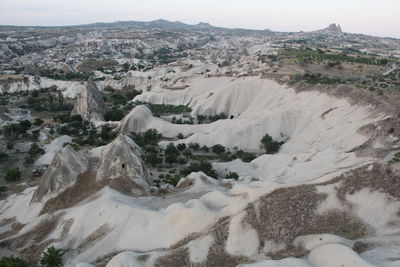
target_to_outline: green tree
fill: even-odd
[[[261,148],[263,148],[266,152],[268,154],[274,154],[278,152],[281,146],[284,142],[280,142],[274,141],[270,135],[266,134],[261,140]]]
[[[63,254],[66,252],[62,249],[58,249],[53,246],[49,247],[47,249],[42,255],[39,261],[42,266],[47,267],[62,267],[63,265],[63,259],[62,261]]]
[[[28,267],[28,263],[24,260],[20,258],[12,256],[8,257],[2,257],[0,260],[0,267]]]
[[[17,181],[21,179],[21,171],[17,168],[10,168],[12,169],[8,169],[4,178],[7,182],[13,182]]]
[[[36,118],[34,122],[34,125],[39,126],[43,124],[45,122],[40,118]]]
[[[233,179],[237,180],[239,177],[239,175],[235,172],[228,172],[230,173],[226,174],[226,179]]]
[[[198,162],[194,162],[185,168],[182,169],[181,172],[182,175],[188,175],[193,172],[198,172],[200,171],[211,177],[215,178],[217,177],[217,173],[216,172],[212,167],[211,163],[206,161],[202,161]]]
[[[165,151],[165,161],[168,163],[172,164],[177,162],[177,158],[179,155],[179,150],[175,147],[173,143],[169,143]]]
[[[106,112],[105,116],[104,114],[104,119],[107,121],[120,121],[124,116],[125,115],[124,112],[116,108],[113,108]]]
[[[186,148],[186,144],[185,143],[181,143],[177,145],[177,149],[180,151],[184,151]]]
[[[212,152],[219,155],[225,152],[225,147],[219,144],[217,144],[213,146],[212,145],[211,150]]]

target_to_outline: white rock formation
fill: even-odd
[[[124,133],[128,134],[135,131],[143,129],[148,121],[153,118],[153,116],[149,108],[144,105],[140,105],[135,107],[121,120],[119,130]]]
[[[147,188],[151,184],[151,180],[148,175],[147,171],[140,157],[140,149],[134,142],[134,141],[124,134],[121,134],[112,142],[103,148],[100,165],[97,171],[96,179],[100,182],[108,183],[110,181],[116,179],[122,179],[127,178],[143,188]]]
[[[107,112],[107,107],[103,100],[103,99],[97,86],[92,77],[88,79],[87,85],[80,95],[76,100],[74,107],[71,113],[73,115],[79,114],[84,119],[91,121],[100,121],[104,120],[103,115]]]
[[[69,144],[55,155],[52,162],[42,177],[38,187],[33,196],[32,201],[37,202],[41,201],[45,196],[53,196],[62,192],[66,189],[74,184],[78,175],[86,171],[88,167],[88,159],[83,155],[79,152],[75,151]]]

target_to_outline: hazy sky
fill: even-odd
[[[0,0],[0,24],[15,25],[72,25],[96,22],[108,22],[120,20],[140,20],[147,21],[161,18],[174,21],[180,21],[191,24],[195,24],[201,21],[210,23],[217,26],[263,29],[267,28],[277,31],[309,31],[325,27],[334,22],[341,24],[343,30],[347,32],[362,33],[380,36],[387,36],[400,38],[400,0],[273,0],[136,0],[113,0],[109,1],[97,0]]]

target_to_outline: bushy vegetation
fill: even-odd
[[[28,107],[36,111],[70,111],[73,107],[72,103],[66,102],[61,91],[59,91],[55,88],[50,89],[49,87],[45,89],[41,89],[40,91],[36,90],[32,92],[30,97],[28,97],[27,101]]]
[[[138,145],[143,148],[148,145],[157,146],[157,145],[160,140],[162,136],[156,129],[148,129],[146,132],[142,133],[136,133],[132,132],[132,138],[135,142]]]
[[[395,153],[393,157],[389,162],[389,164],[394,164],[400,162],[400,152],[396,152],[398,153]]]
[[[309,74],[311,73],[307,73],[303,75],[303,79],[307,82],[311,84],[343,84],[347,82],[337,78],[331,78],[324,76],[323,77],[321,73]]]
[[[266,154],[274,154],[278,152],[281,146],[282,144],[283,146],[284,142],[280,142],[274,141],[272,137],[270,135],[266,134],[261,140],[261,148],[265,150],[266,152]]]
[[[292,57],[296,58],[299,62],[315,62],[320,63],[325,61],[336,62],[345,62],[365,64],[374,65],[386,65],[390,62],[386,59],[381,59],[373,57],[361,56],[359,55],[355,56],[351,55],[351,56],[344,53],[339,54],[327,53],[321,50],[313,51],[315,50],[286,50],[284,53],[285,56]]]
[[[170,164],[177,163],[178,157],[180,153],[178,149],[175,147],[173,143],[169,143],[165,150],[165,161]]]
[[[61,73],[54,69],[50,70],[51,69],[40,69],[39,74],[40,72],[40,76],[46,77],[51,79],[60,80],[68,80],[85,81],[93,74],[91,73],[85,73],[81,72],[73,73],[75,72]]]
[[[64,124],[60,125],[57,129],[58,134],[63,135],[68,135],[74,137],[73,142],[81,146],[84,145],[94,145],[99,146],[107,144],[113,139],[115,138],[116,134],[112,132],[112,128],[108,124],[104,125],[98,130],[88,121],[83,120],[80,115],[68,116],[70,115],[59,115],[53,119]]]
[[[226,179],[233,179],[237,180],[239,177],[239,175],[235,172],[228,172],[230,173],[226,174]]]
[[[17,168],[12,168],[7,170],[5,175],[4,178],[7,182],[15,182],[21,179],[21,175],[22,175],[21,171]]]
[[[2,151],[0,151],[0,162],[5,161],[7,158],[8,160],[8,154]]]
[[[24,260],[20,258],[12,256],[8,257],[2,257],[0,260],[0,267],[28,267],[28,263]]]
[[[8,140],[17,140],[21,138],[21,137],[26,138],[24,139],[29,138],[29,134],[26,132],[31,129],[32,123],[28,120],[23,120],[18,123],[14,123],[4,126],[3,131],[2,130],[4,137]]]
[[[190,112],[192,111],[190,107],[183,105],[176,105],[162,104],[158,104],[139,102],[135,102],[136,105],[146,105],[152,112],[154,116],[168,115],[173,114],[180,114]]]
[[[30,148],[25,158],[25,164],[30,164],[34,163],[35,159],[40,155],[45,153],[46,152],[35,143],[33,143]]]
[[[118,121],[122,120],[125,115],[125,113],[121,110],[114,107],[113,109],[108,110],[104,116],[105,121]]]
[[[216,178],[217,178],[217,174],[215,170],[212,167],[212,166],[210,162],[202,161],[199,162],[193,162],[189,164],[190,165],[186,167],[181,170],[181,174],[185,176],[188,175],[193,172],[198,172],[200,171],[211,177]]]
[[[47,267],[62,267],[63,265],[63,260],[62,258],[65,252],[64,250],[55,248],[54,246],[49,246],[45,252],[44,252],[39,261],[42,266]]]
[[[197,115],[197,119],[199,124],[201,124],[209,122],[213,122],[224,119],[226,119],[229,117],[224,113],[219,113],[221,114],[209,115]]]

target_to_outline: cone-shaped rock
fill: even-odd
[[[145,126],[148,119],[152,117],[152,113],[148,107],[144,105],[140,105],[133,108],[130,113],[125,116],[120,123],[119,129],[122,133],[126,133],[126,134],[139,130]]]
[[[49,195],[54,195],[58,194],[62,192],[66,189],[74,184],[78,175],[86,171],[88,167],[88,159],[83,155],[79,152],[75,151],[69,144],[56,154],[50,165],[45,172],[33,196],[32,201],[37,202],[41,201],[44,196]]]
[[[87,85],[83,90],[80,95],[76,100],[74,107],[70,115],[81,115],[83,119],[88,120],[100,121],[104,120],[104,115],[107,111],[107,107],[105,103],[97,86],[92,77],[90,77],[87,83]]]
[[[127,187],[138,186],[142,188],[146,188],[151,184],[151,180],[143,163],[140,157],[140,149],[133,140],[123,134],[121,134],[103,149],[100,164],[96,176],[97,181],[103,184],[119,184],[119,188],[122,182]]]

